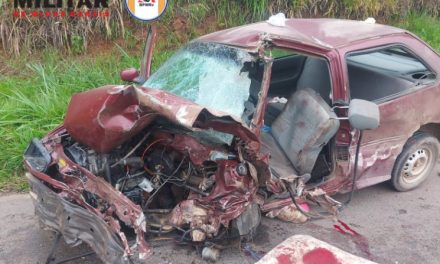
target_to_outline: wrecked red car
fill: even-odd
[[[342,204],[328,195],[347,192],[391,179],[393,185],[399,192],[415,188],[431,173],[437,159],[440,116],[436,101],[440,93],[437,76],[440,66],[438,54],[415,36],[401,29],[360,21],[324,19],[288,19],[281,25],[262,22],[212,33],[188,43],[150,76],[150,68],[155,36],[154,28],[149,32],[140,71],[129,69],[121,73],[122,80],[132,82],[127,85],[111,85],[76,94],[72,98],[63,124],[40,140],[34,139],[25,153],[24,160],[37,214],[44,225],[61,233],[69,244],[88,243],[103,261],[111,263],[126,262],[136,251],[143,260],[152,252],[147,240],[155,236],[175,236],[178,241],[211,248],[229,239],[252,236],[259,224],[261,214],[294,222],[303,222],[314,215],[307,204],[318,205],[334,215]],[[135,231],[135,241],[133,246],[125,231],[126,227]]]

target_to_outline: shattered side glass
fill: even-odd
[[[248,100],[251,81],[249,77],[249,72],[245,71],[245,62],[255,61],[254,57],[244,50],[215,43],[191,42],[175,54],[152,75],[144,84],[145,87],[160,89],[168,91],[174,94],[185,98],[205,107],[221,111],[237,118],[241,117],[244,111],[244,102]]]

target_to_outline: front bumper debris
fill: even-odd
[[[129,263],[120,240],[117,236],[102,219],[83,208],[70,202],[63,198],[47,187],[40,181],[27,172],[26,176],[30,186],[30,192],[35,208],[35,213],[45,228],[58,232],[63,235],[65,242],[69,245],[76,246],[84,242],[88,244],[96,253],[101,260],[106,263]]]

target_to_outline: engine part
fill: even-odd
[[[101,155],[97,154],[94,150],[88,149],[84,146],[82,146],[76,142],[70,146],[65,149],[65,152],[68,157],[76,163],[83,167],[87,168],[91,173],[101,175],[104,173],[108,173],[105,167],[107,163],[107,155]],[[107,182],[109,180],[106,174]]]
[[[88,166],[87,165],[87,155],[86,151],[82,148],[80,147],[78,143],[74,143],[74,144],[65,149],[65,152],[68,157],[76,163],[84,167]]]
[[[120,161],[120,164],[125,166],[129,166],[133,168],[142,168],[144,164],[144,163],[141,157],[128,157],[130,158],[123,159],[121,163]]]
[[[237,156],[233,154],[226,153],[218,151],[211,151],[209,156],[211,161],[224,160],[231,160],[236,159]]]
[[[242,214],[233,221],[233,224],[238,231],[241,237],[242,236],[252,236],[255,232],[259,225],[261,220],[261,214],[259,206],[255,203],[251,203],[247,208]]]
[[[236,168],[236,171],[238,175],[242,176],[246,176],[248,174],[248,170],[245,164],[241,163],[239,163]]]
[[[143,171],[132,175],[128,175],[124,177],[119,178],[116,183],[114,187],[118,190],[128,190],[133,188],[140,184],[144,178],[147,174]]]
[[[135,203],[137,204],[141,204],[142,202],[142,194],[143,190],[141,188],[137,187],[129,191],[123,192],[125,196],[126,196]]]
[[[199,185],[199,188],[203,191],[205,191],[209,189],[214,185],[215,182],[215,178],[212,174],[212,176],[205,178],[204,177],[202,181]]]
[[[102,161],[104,168],[104,174],[107,181],[108,182],[112,185],[112,176],[110,168],[110,163],[109,165],[108,156],[103,154]]]
[[[144,135],[144,136],[132,149],[132,150],[127,153],[124,157],[113,164],[111,166],[112,168],[119,164],[119,163],[124,161],[124,160],[128,159],[128,157],[134,153],[141,145],[149,136],[151,133],[152,132],[148,132],[148,133]]]

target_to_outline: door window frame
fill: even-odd
[[[347,61],[347,57],[354,55],[371,53],[391,48],[400,48],[411,55],[426,67],[430,71],[435,75],[435,80],[429,83],[416,86],[414,86],[406,90],[399,93],[390,95],[379,99],[373,100],[379,105],[396,99],[401,97],[424,89],[433,86],[438,85],[439,81],[439,76],[436,70],[420,56],[415,52],[408,46],[402,43],[388,43],[388,44],[371,47],[357,50],[350,51],[345,53],[343,59],[346,82],[348,85],[347,89],[348,93],[348,97],[350,101],[352,100],[351,93],[348,65]]]
[[[273,64],[278,59],[287,57],[292,56],[299,55],[316,58],[325,61],[327,68],[330,81],[330,94],[328,95],[330,98],[330,103],[332,103],[328,106],[332,107],[335,103],[334,93],[335,89],[335,82],[334,77],[335,73],[333,69],[331,68],[335,65],[332,65],[332,60],[324,53],[318,53],[310,52],[307,50],[302,50],[294,47],[290,47],[281,45],[274,45],[266,50],[270,53],[273,49],[278,49],[288,51],[294,53],[285,56],[277,57],[273,57],[271,53],[267,55],[270,56],[273,60]],[[301,76],[302,72],[302,70],[300,74]],[[271,71],[272,73],[272,68]]]

